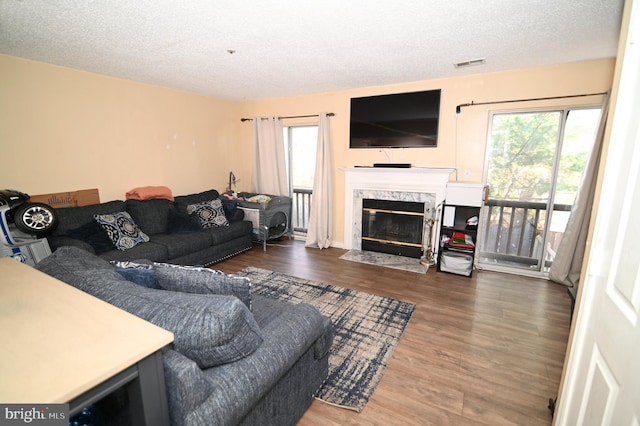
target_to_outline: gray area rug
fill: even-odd
[[[274,298],[292,303],[307,303],[313,305],[324,315],[333,320],[334,341],[329,356],[329,376],[315,397],[325,402],[359,412],[363,409],[379,382],[388,361],[391,357],[415,308],[413,304],[290,276],[254,267],[248,267],[235,274],[248,277],[252,280],[252,291],[262,296]]]
[[[429,268],[421,264],[419,259],[370,251],[354,250],[350,250],[342,255],[339,259],[380,266],[422,274],[426,274]]]

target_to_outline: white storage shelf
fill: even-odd
[[[475,216],[479,219],[480,215],[480,207],[461,205],[454,205],[444,204],[440,229],[440,242],[437,263],[437,271],[452,273],[469,277],[472,275],[475,253],[475,248],[477,241],[477,225],[471,226],[467,225],[467,220]],[[463,234],[469,241],[469,247],[456,246],[450,242],[444,242],[447,238],[452,240],[455,232]]]
[[[446,272],[470,277],[472,274],[475,256],[475,246],[477,242],[478,226],[467,226],[467,220],[474,216],[480,219],[480,210],[483,202],[484,188],[483,183],[467,182],[447,182],[445,199],[442,209],[442,216],[439,231],[439,247],[437,259],[437,271]],[[471,242],[470,247],[461,247],[443,241],[448,238],[452,239],[455,232],[463,234]]]

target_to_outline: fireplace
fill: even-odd
[[[421,257],[423,253],[423,234],[425,214],[425,202],[413,202],[367,199],[363,199],[362,216],[362,226],[361,249],[365,250],[417,258]]]
[[[447,182],[454,169],[448,168],[413,167],[409,168],[354,167],[341,169],[345,172],[345,194],[344,243],[343,248],[350,250],[362,250],[362,212],[364,199],[411,202],[423,203],[423,213],[429,216],[444,200]],[[435,245],[436,238],[423,231],[421,247],[427,247],[430,241]]]

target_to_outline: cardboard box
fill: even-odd
[[[47,194],[31,195],[29,202],[38,202],[47,204],[54,208],[67,207],[77,207],[100,203],[100,201],[98,189],[87,189],[85,190],[81,190],[70,192],[64,192]]]

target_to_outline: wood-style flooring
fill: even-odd
[[[472,278],[437,272],[432,268],[425,275],[347,261],[338,259],[346,250],[332,248],[324,250],[305,248],[303,242],[284,240],[268,246],[265,252],[258,243],[250,251],[212,266],[231,274],[249,265],[414,303],[416,308],[379,384],[364,410],[360,414],[315,400],[299,422],[298,426],[323,425],[548,425],[552,422],[547,401],[557,395],[570,327],[570,300],[565,287],[545,280],[484,271],[475,271]]]

